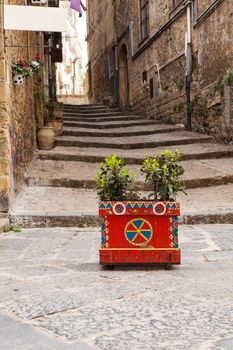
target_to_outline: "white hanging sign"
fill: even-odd
[[[65,8],[44,7],[28,6],[4,5],[4,29],[9,30],[19,30],[32,31],[55,32],[67,32],[67,9]]]

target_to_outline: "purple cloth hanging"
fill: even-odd
[[[75,10],[75,11],[79,12],[79,17],[82,17],[82,8],[85,12],[86,11],[86,7],[83,5],[81,0],[71,0],[70,3],[70,8]]]

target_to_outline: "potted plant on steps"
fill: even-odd
[[[47,112],[47,116],[46,125],[52,127],[53,127],[55,135],[56,136],[61,136],[63,132],[63,105],[62,103],[57,101],[53,101],[49,100],[46,104]]]
[[[63,131],[63,104],[56,101],[52,101],[48,99],[46,95],[40,94],[39,98],[45,109],[45,126],[41,126],[38,130],[37,137],[38,141],[38,145],[41,150],[51,150],[54,146],[55,140],[55,136],[61,136]]]
[[[128,170],[124,168],[124,161],[115,155],[109,157],[102,163],[99,171],[95,179],[97,193],[100,199],[99,208],[99,213],[101,220],[101,233],[102,237],[100,253],[100,264],[111,266],[122,264],[164,264],[168,269],[174,264],[180,264],[180,250],[178,244],[178,217],[180,214],[180,205],[175,201],[177,192],[180,191],[184,192],[184,185],[180,177],[185,172],[180,163],[180,154],[177,150],[174,154],[172,152],[166,151],[152,158],[148,157],[145,160],[141,169],[142,173],[146,175],[146,183],[153,183],[154,193],[149,198],[153,195],[153,199],[140,199],[139,195],[132,191],[135,178]]]
[[[40,85],[42,80],[38,77],[37,77],[35,89],[34,93],[36,102],[36,106],[37,128],[37,140],[38,146],[40,150],[49,150],[53,149],[55,142],[55,135],[53,127],[44,124],[45,114],[47,118],[48,112],[46,108],[47,98],[46,94],[45,96]]]

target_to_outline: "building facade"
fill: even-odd
[[[56,64],[57,70],[56,69],[57,79],[57,91],[58,95],[84,95],[84,86],[85,88],[84,74],[82,68],[82,47],[80,41],[79,25],[80,23],[77,12],[68,8],[67,19],[67,33],[64,34],[62,39],[63,43],[63,62]],[[66,8],[69,6],[69,2],[65,1],[60,1],[60,7]]]
[[[232,0],[115,0],[102,4],[96,0],[88,1],[88,44],[89,62],[88,67],[89,85],[89,96],[92,101],[104,102],[110,104],[117,104],[126,109],[132,108],[135,112],[145,114],[145,117],[152,117],[164,122],[181,123],[189,125],[191,117],[193,129],[206,133],[210,133],[218,139],[230,142],[233,138],[233,50],[230,41],[233,34],[232,19]]]

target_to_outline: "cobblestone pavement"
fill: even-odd
[[[180,226],[181,245],[183,253],[182,265],[168,272],[164,268],[134,267],[118,267],[113,271],[106,270],[98,265],[98,251],[100,235],[98,229],[36,229],[24,230],[18,234],[0,234],[0,350],[149,350],[153,349],[186,350],[229,350],[233,348],[233,225],[202,225],[198,226]]]

